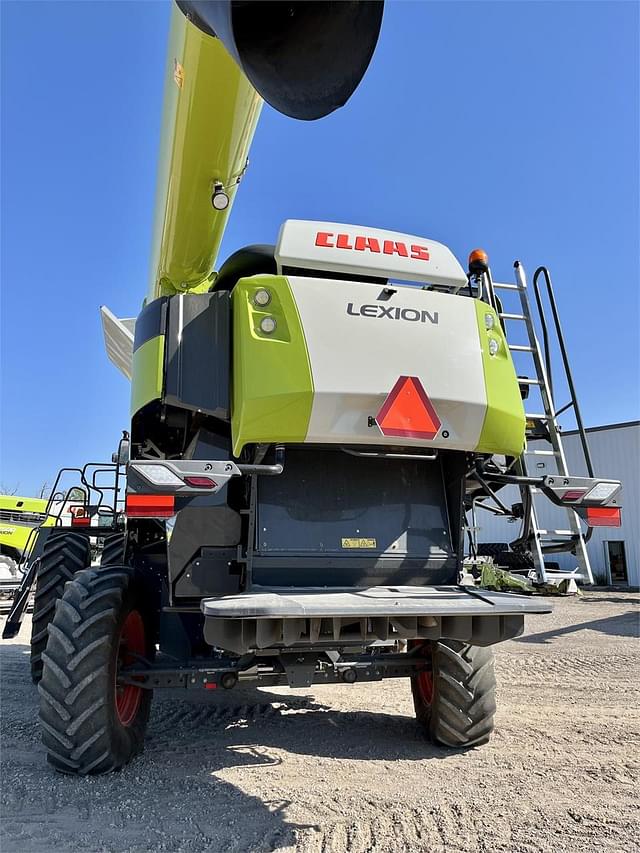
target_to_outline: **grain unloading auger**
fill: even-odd
[[[134,329],[103,311],[108,354],[132,380],[131,460],[128,467],[124,564],[80,571],[68,585],[52,619],[40,686],[43,735],[51,764],[64,772],[101,772],[121,766],[142,748],[153,687],[230,689],[241,681],[298,686],[410,677],[417,716],[431,738],[450,746],[471,746],[489,739],[495,707],[491,644],[520,634],[525,612],[548,612],[545,601],[462,585],[466,510],[477,497],[525,476],[513,470],[525,447],[526,423],[521,391],[485,260],[476,254],[468,276],[449,249],[433,240],[372,228],[321,222],[287,221],[275,246],[252,246],[237,252],[212,273],[230,205],[243,173],[262,98],[293,118],[317,119],[346,102],[367,69],[378,35],[383,7],[377,3],[179,3],[174,11],[168,62],[158,201],[149,294]],[[583,505],[602,483],[594,479],[574,484],[557,499]],[[538,485],[554,496],[553,482]]]

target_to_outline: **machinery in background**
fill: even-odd
[[[31,531],[36,527],[47,524],[52,524],[53,520],[49,521],[46,514],[47,500],[13,495],[0,495],[0,592],[1,600],[5,600],[13,594],[18,582],[19,568]]]
[[[81,468],[64,467],[58,472],[49,499],[38,501],[39,512],[33,515],[22,531],[22,549],[16,554],[15,573],[3,589],[5,606],[9,610],[2,637],[6,639],[18,635],[26,609],[31,605],[33,612],[31,643],[31,670],[34,681],[38,682],[42,667],[41,656],[47,642],[49,622],[67,581],[72,579],[76,571],[90,566],[103,565],[122,559],[124,535],[124,494],[129,447],[128,433],[124,432],[111,462],[89,462]]]

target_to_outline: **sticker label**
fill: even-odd
[[[372,538],[342,538],[341,542],[343,549],[348,549],[377,548],[376,539]]]
[[[174,57],[174,69],[173,78],[175,82],[179,89],[182,89],[184,84],[184,69],[181,63]]]

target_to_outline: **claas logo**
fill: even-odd
[[[401,241],[385,240],[381,241],[377,238],[364,235],[351,236],[347,234],[336,234],[320,231],[316,233],[315,246],[323,248],[334,248],[389,255],[396,255],[417,260],[430,261],[430,256],[428,247],[416,244],[408,245]]]

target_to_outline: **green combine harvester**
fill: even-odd
[[[315,120],[344,105],[360,82],[374,52],[382,20],[382,2],[191,2],[174,6],[169,47],[155,230],[148,295],[134,324],[102,309],[109,358],[132,380],[131,439],[124,529],[116,562],[75,572],[51,616],[40,684],[42,732],[50,763],[64,773],[101,773],[121,767],[142,750],[153,688],[229,690],[241,682],[306,688],[313,684],[345,684],[401,677],[410,679],[417,719],[432,740],[457,749],[486,743],[494,726],[495,684],[491,646],[522,633],[525,614],[550,612],[545,599],[482,589],[468,512],[508,484],[540,492],[590,523],[607,512],[619,513],[619,482],[590,477],[529,477],[524,466],[525,439],[541,421],[524,416],[525,383],[517,375],[485,253],[473,252],[467,272],[447,247],[431,239],[367,226],[293,220],[283,223],[275,245],[249,245],[215,267],[221,239],[247,159],[263,100],[293,119]],[[523,290],[524,272],[518,265],[515,284],[501,286]],[[573,549],[584,544],[574,530]],[[473,544],[467,561],[466,533]]]
[[[14,495],[0,495],[0,602],[8,600],[16,590],[20,577],[20,565],[24,558],[28,556],[34,543],[33,531],[40,527],[51,526],[55,521],[46,514],[48,500]]]

